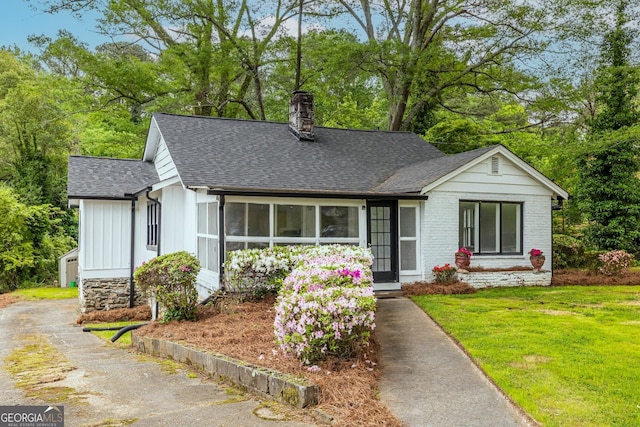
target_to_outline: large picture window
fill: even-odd
[[[304,204],[284,203],[249,203],[227,202],[225,206],[225,250],[231,251],[249,248],[261,248],[282,245],[305,244],[325,244],[338,243],[359,245],[359,206],[341,206],[337,205],[308,203]]]
[[[474,253],[479,254],[522,254],[521,238],[522,234],[522,204],[509,202],[479,202],[461,201],[459,209],[459,246],[467,248]]]

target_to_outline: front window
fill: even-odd
[[[417,256],[418,252],[417,239],[417,231],[418,227],[417,220],[418,216],[416,207],[399,207],[400,253],[400,266],[402,271],[410,271],[417,270]]]
[[[460,202],[459,215],[459,246],[467,248],[474,253],[479,254],[522,254],[521,240],[522,203],[494,202]]]
[[[215,272],[219,272],[218,231],[218,204],[215,202],[197,203],[197,255],[203,269],[209,270]]]
[[[276,246],[306,244],[330,244],[335,243],[352,244],[359,245],[359,206],[344,206],[329,204],[322,204],[306,203],[302,204],[286,203],[248,203],[230,202],[225,205],[225,250],[230,251],[251,248],[262,248]]]

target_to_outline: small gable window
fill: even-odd
[[[476,254],[522,254],[522,203],[505,202],[461,201],[459,207],[459,246],[467,248]]]

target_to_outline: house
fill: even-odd
[[[551,265],[552,207],[567,196],[566,192],[504,147],[497,145],[448,156],[412,133],[337,129],[313,126],[311,101],[306,93],[293,94],[290,123],[285,123],[163,114],[153,114],[142,159],[135,160],[73,156],[69,157],[68,196],[70,205],[79,208],[80,223],[78,265],[83,310],[135,304],[138,295],[131,291],[134,267],[160,254],[183,250],[196,254],[203,266],[197,282],[202,296],[220,287],[221,267],[227,251],[293,244],[340,244],[370,245],[375,258],[373,268],[377,288],[398,288],[400,283],[431,278],[433,266],[454,262],[454,252],[462,245],[473,251],[472,266],[503,268],[529,264],[527,252],[531,247],[541,248],[547,256],[547,267]],[[544,271],[534,278],[542,284],[550,283],[551,271]],[[517,276],[515,282],[530,280]]]

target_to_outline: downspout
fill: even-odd
[[[219,197],[219,223],[218,227],[219,245],[219,284],[220,290],[225,290],[224,285],[223,276],[224,278],[224,269],[223,265],[225,260],[225,248],[224,215],[225,195],[221,194]]]
[[[135,288],[134,281],[135,246],[135,206],[136,200],[132,198],[131,205],[131,228],[130,251],[130,284],[129,291],[130,295],[129,300],[129,308],[134,308],[134,292]]]

